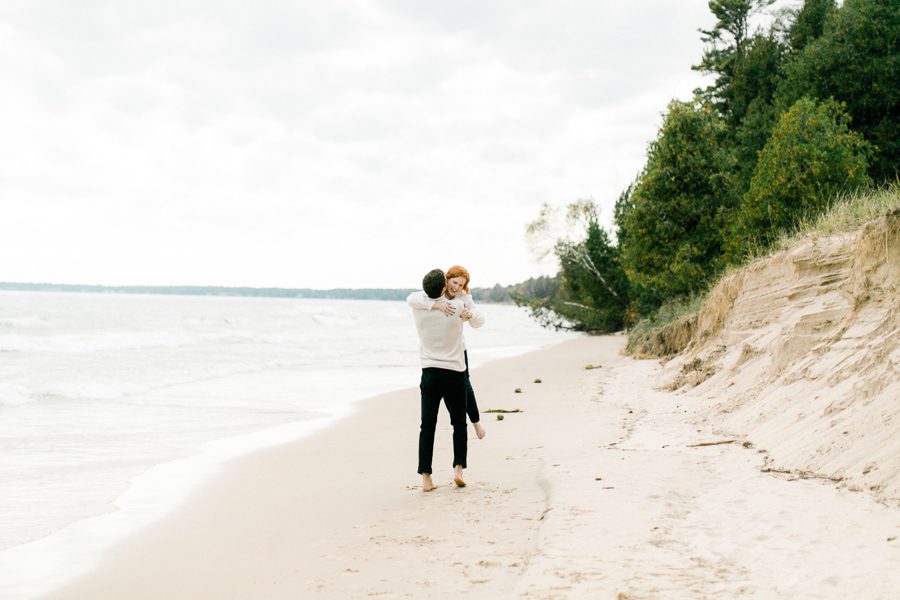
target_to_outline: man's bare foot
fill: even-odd
[[[430,492],[438,487],[433,483],[432,479],[431,474],[426,473],[422,475],[423,479],[423,492]]]
[[[454,469],[454,480],[455,484],[459,487],[465,487],[467,483],[463,480],[462,475],[463,468],[461,465],[457,465]]]
[[[474,423],[473,425],[478,439],[482,439],[486,434],[486,433],[480,422],[478,423]]]

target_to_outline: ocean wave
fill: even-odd
[[[35,401],[37,398],[30,393],[28,389],[20,385],[0,382],[0,407],[5,406],[10,407],[23,405]]]
[[[193,334],[174,332],[105,332],[94,334],[74,334],[34,335],[12,334],[0,335],[0,352],[24,352],[43,353],[84,354],[96,352],[187,347],[205,343],[225,341],[230,338],[237,342],[244,341],[243,337],[230,334]]]
[[[46,322],[45,320],[37,316],[23,316],[21,317],[10,317],[0,318],[0,328],[18,328],[29,327]]]

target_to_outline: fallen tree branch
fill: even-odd
[[[702,447],[720,445],[735,443],[739,440],[731,439],[729,440],[718,441],[712,442],[704,442],[695,444],[691,444],[686,447]]]

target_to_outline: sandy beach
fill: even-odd
[[[724,437],[703,421],[704,404],[676,392],[663,391],[663,366],[652,360],[639,361],[623,355],[624,336],[584,337],[519,357],[492,362],[472,373],[480,409],[522,410],[497,421],[495,413],[482,414],[488,437],[478,441],[470,431],[468,487],[456,488],[451,481],[450,425],[442,408],[435,453],[435,492],[423,493],[415,469],[419,390],[412,388],[367,400],[353,415],[312,437],[252,454],[232,464],[172,514],[116,546],[93,571],[47,597],[56,599],[185,598],[539,598],[893,598],[900,588],[900,511],[872,497],[821,479],[806,479],[767,470],[765,455],[750,442]]]

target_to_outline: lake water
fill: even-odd
[[[379,393],[418,385],[418,341],[409,308],[403,302],[190,296],[0,292],[0,599],[30,598],[57,586],[90,567],[114,541],[163,515],[229,460],[253,450],[299,438],[348,414],[356,401]],[[571,339],[575,334],[543,330],[518,307],[486,304],[487,326],[465,331],[471,366]]]

